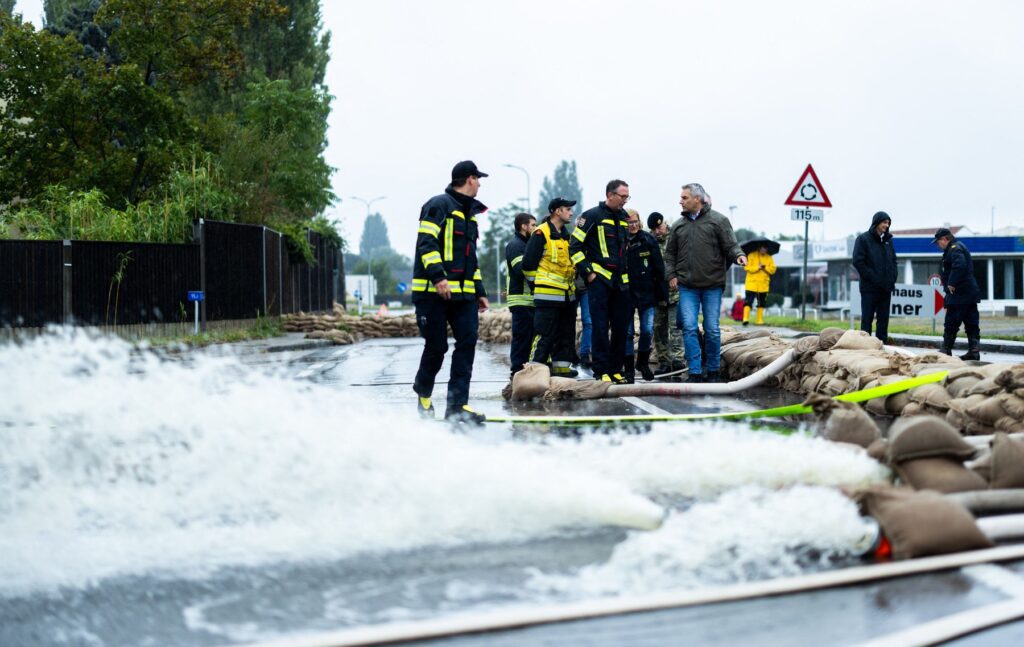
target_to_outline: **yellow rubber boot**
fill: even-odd
[[[743,325],[745,326],[749,324],[749,318],[751,307],[745,305],[743,313]]]
[[[764,314],[765,308],[759,307],[757,311],[755,324],[760,325],[764,325]]]

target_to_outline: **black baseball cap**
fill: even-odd
[[[932,243],[934,243],[941,238],[948,236],[952,237],[952,232],[947,228],[943,227],[936,230],[933,238]]]
[[[453,168],[451,175],[453,181],[474,176],[481,178],[488,177],[488,173],[481,172],[473,161],[466,160],[458,162]]]
[[[652,212],[648,217],[647,221],[648,229],[653,230],[660,226],[664,221],[664,217],[661,213],[657,212]]]
[[[576,201],[572,201],[559,197],[557,197],[550,201],[548,207],[549,213],[553,213],[557,209],[561,207],[574,207],[577,203]]]

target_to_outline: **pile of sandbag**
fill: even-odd
[[[420,335],[414,313],[397,316],[383,316],[375,314],[363,316],[348,315],[342,306],[336,303],[331,313],[323,314],[298,313],[284,316],[282,320],[284,330],[290,332],[307,332],[306,337],[312,339],[327,339],[336,344],[350,344],[364,339],[383,338],[416,337]],[[506,309],[482,312],[479,322],[479,341],[509,343],[511,339],[511,313]]]
[[[950,372],[942,382],[925,385],[903,392],[870,400],[864,405],[866,410],[878,416],[902,416],[935,415],[944,418],[961,432],[968,434],[991,434],[997,431],[1024,432],[1024,365],[995,364],[974,366],[965,364],[961,359],[936,353],[913,356],[887,351],[879,341],[862,331],[827,328],[818,335],[803,337],[792,344],[762,330],[750,331],[724,328],[722,335],[722,359],[725,372],[732,380],[744,377],[766,366],[789,348],[797,349],[797,361],[773,379],[780,388],[806,395],[817,394],[832,396],[889,384],[909,378],[941,371]]]

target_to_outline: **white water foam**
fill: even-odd
[[[714,504],[723,532],[740,534],[770,495],[758,490],[729,491],[751,483],[770,488],[803,483],[852,485],[885,480],[884,470],[858,453],[806,438],[784,438],[735,426],[656,425],[651,434],[525,443],[510,440],[486,443],[410,416],[408,406],[386,408],[351,393],[249,368],[236,358],[198,354],[188,363],[167,360],[119,340],[66,332],[0,348],[0,590],[35,590],[61,586],[85,586],[118,574],[199,577],[216,568],[344,558],[359,553],[478,542],[520,541],[562,534],[567,528],[651,523],[662,511],[647,497],[665,495],[705,498],[727,492]],[[608,565],[594,565],[595,579],[646,565],[645,550],[651,558],[689,549],[688,520],[702,518],[699,505],[652,534],[631,536]],[[819,522],[830,517],[821,506],[849,512],[846,500],[833,492],[795,504],[789,519],[798,538],[817,538],[816,546],[844,545],[851,533],[845,524]],[[751,536],[747,562],[785,560],[785,542]],[[708,558],[699,576],[730,565]]]
[[[685,511],[673,513],[661,528],[653,532],[635,533],[617,547],[607,563],[589,566],[573,575],[535,573],[528,586],[539,592],[579,598],[608,595],[634,595],[674,589],[686,589],[795,575],[805,571],[807,554],[812,550],[823,564],[832,558],[850,556],[870,531],[859,515],[855,504],[835,490],[808,486],[798,486],[777,491],[750,486],[733,490],[712,501],[699,503]]]
[[[134,351],[126,342],[71,333],[0,347],[0,445],[0,587],[17,589],[87,584],[108,576],[162,572],[197,575],[220,566],[337,558],[357,553],[466,542],[515,540],[555,534],[569,526],[594,526],[660,518],[661,508],[622,484],[581,468],[570,467],[523,444],[485,445],[414,417],[366,405],[354,395],[284,377],[246,370],[236,358],[199,357],[189,366]]]

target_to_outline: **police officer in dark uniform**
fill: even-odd
[[[631,308],[626,251],[627,231],[624,208],[630,197],[628,183],[617,179],[606,184],[606,201],[582,214],[577,220],[570,249],[577,273],[583,276],[587,282],[590,311],[593,324],[593,337],[592,346],[594,375],[602,380],[622,384],[627,383],[623,373],[626,331]]]
[[[551,363],[551,375],[566,377],[576,377],[578,373],[570,367],[574,357],[576,309],[575,296],[575,269],[569,253],[570,237],[566,227],[572,216],[572,208],[577,202],[558,197],[550,201],[548,208],[550,215],[534,232],[527,244],[522,264],[524,276],[532,283],[535,308],[534,325],[534,338],[531,353],[531,361],[539,363]]]
[[[534,335],[534,302],[531,285],[524,277],[522,263],[528,240],[536,228],[536,218],[530,213],[518,213],[514,220],[514,238],[506,244],[505,253],[507,284],[507,300],[512,319],[512,335],[510,355],[511,375],[522,369],[528,359]]]
[[[477,217],[487,209],[476,197],[482,177],[488,177],[471,160],[456,163],[451,173],[452,181],[443,194],[431,198],[421,209],[414,264],[412,297],[419,330],[425,342],[413,388],[418,396],[417,408],[421,416],[434,418],[434,410],[431,399],[435,381],[447,351],[447,326],[451,326],[455,342],[447,394],[446,420],[479,424],[486,418],[467,406],[478,332],[479,314],[487,309],[488,302],[477,260],[479,231]]]
[[[980,360],[980,320],[978,306],[980,299],[980,290],[974,275],[974,268],[970,252],[961,240],[956,239],[948,228],[940,228],[935,232],[933,243],[937,244],[943,251],[940,274],[945,293],[945,313],[943,342],[940,352],[950,356],[960,327],[963,323],[968,339],[968,352],[960,356],[963,360]]]

